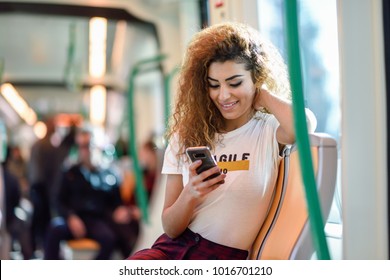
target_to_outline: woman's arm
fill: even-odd
[[[182,175],[168,175],[166,186],[165,200],[162,215],[162,222],[165,233],[170,237],[174,238],[181,234],[186,229],[190,222],[195,208],[201,201],[204,196],[218,187],[227,175],[222,174],[210,180],[202,181],[211,175],[219,171],[218,166],[205,171],[200,174],[196,174],[196,168],[201,165],[201,161],[196,162],[191,164],[189,168],[189,183],[183,188]]]
[[[278,128],[276,133],[277,141],[281,144],[293,144],[295,141],[296,134],[295,134],[293,114],[292,109],[292,105],[291,101],[283,99],[267,90],[266,88],[262,88],[260,94],[257,95],[255,101],[255,108],[265,107],[268,111],[274,115],[280,124]],[[314,114],[308,109],[306,109],[306,118],[309,132],[314,132],[316,125],[316,120]]]

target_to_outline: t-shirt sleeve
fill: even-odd
[[[277,163],[281,160],[280,154],[279,151],[279,144],[276,137],[276,132],[279,125],[278,121],[273,115],[269,114],[264,116],[264,120],[265,120],[264,124],[263,135],[263,141],[262,147],[264,147],[266,153],[271,152],[273,152],[269,155],[271,156],[270,161],[272,157],[272,162]]]
[[[172,139],[169,143],[165,151],[162,169],[162,174],[182,174],[183,172],[183,166],[180,164],[177,156],[179,147],[177,137],[172,137]]]

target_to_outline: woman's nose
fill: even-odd
[[[221,102],[222,101],[229,99],[230,95],[230,92],[227,86],[224,86],[222,85],[221,84],[219,93],[218,98]]]

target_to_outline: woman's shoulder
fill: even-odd
[[[255,115],[253,119],[255,120],[256,124],[270,125],[274,126],[279,124],[276,118],[273,114],[261,112],[259,110]]]
[[[180,138],[179,133],[176,132],[171,135],[171,136],[167,141],[167,147],[173,148],[177,149],[179,145],[180,141]]]

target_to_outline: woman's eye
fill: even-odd
[[[232,87],[237,87],[241,85],[242,83],[242,81],[232,84],[229,85]]]
[[[215,85],[209,84],[209,87],[214,89],[219,87],[219,85]]]

